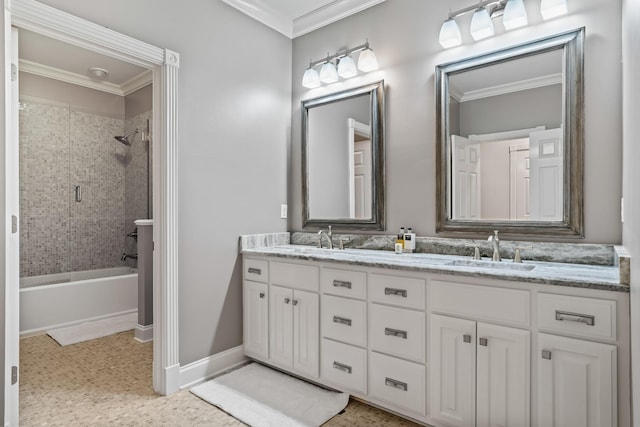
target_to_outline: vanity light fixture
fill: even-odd
[[[328,54],[325,58],[315,61],[311,61],[303,76],[302,83],[303,86],[310,89],[318,87],[323,83],[328,84],[336,82],[339,78],[346,79],[356,76],[359,70],[363,72],[369,72],[378,69],[377,59],[367,40],[364,44],[342,50],[332,55]],[[350,54],[360,52],[358,57],[357,66]],[[320,71],[315,70],[320,65]],[[335,64],[337,62],[337,69]]]
[[[509,30],[526,26],[528,21],[524,0],[483,0],[476,4],[450,13],[440,29],[439,42],[445,49],[461,45],[462,40],[459,28],[455,18],[462,15],[473,12],[470,28],[470,33],[475,42],[494,35],[494,29],[492,20],[501,17],[505,29]],[[567,0],[541,0],[540,12],[545,20],[567,13]]]

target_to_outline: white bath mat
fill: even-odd
[[[239,420],[253,427],[303,427],[319,426],[343,410],[348,402],[349,394],[329,391],[256,363],[252,363],[241,368],[194,387],[190,391],[204,400],[220,408]]]
[[[62,346],[69,345],[93,339],[111,335],[128,330],[134,329],[137,323],[137,313],[133,313],[124,315],[95,321],[91,321],[76,325],[50,330],[46,333]]]

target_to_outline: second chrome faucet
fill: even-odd
[[[322,239],[325,235],[328,241],[328,247],[329,249],[333,249],[333,245],[332,236],[333,238],[332,230],[332,226],[328,226],[328,231],[322,230],[321,229],[318,233],[318,240],[319,238],[318,244],[319,248],[322,248]]]
[[[499,246],[499,242],[500,240],[498,236],[499,231],[498,230],[494,230],[494,234],[489,236],[488,241],[492,242],[493,246],[493,252],[492,261],[501,261],[500,251]]]

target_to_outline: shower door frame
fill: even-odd
[[[153,389],[160,394],[165,395],[178,391],[180,386],[180,373],[178,339],[178,304],[177,167],[178,81],[179,53],[154,46],[33,0],[9,0],[3,9],[4,35],[4,53],[3,57],[5,89],[11,86],[10,57],[12,39],[11,26],[28,30],[152,70],[153,76],[153,170],[154,254],[153,308],[154,316],[153,345]],[[19,276],[15,258],[6,253],[2,262],[6,263],[5,300],[5,384],[11,384],[6,376],[10,371],[10,365],[17,362],[19,327],[17,320],[19,301]],[[17,103],[13,106],[5,95],[4,132],[8,153],[14,148],[17,153],[18,140],[13,117],[18,107]],[[18,384],[4,386],[5,424],[17,425],[18,407]],[[7,216],[18,215],[17,197],[18,187],[18,176],[10,171],[4,171],[7,191],[4,195]],[[6,248],[10,245],[11,233],[4,232]]]

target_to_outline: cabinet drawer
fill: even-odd
[[[530,324],[530,292],[523,290],[518,290],[472,284],[466,284],[438,281],[433,280],[431,284],[430,302],[432,311],[437,313],[458,315],[464,317],[471,317],[476,320],[482,320],[491,322],[506,323],[527,328]]]
[[[319,291],[319,276],[318,267],[314,265],[295,264],[291,263],[271,262],[270,267],[271,283],[277,285],[304,290],[315,291]]]
[[[268,282],[269,274],[268,261],[264,260],[259,260],[247,258],[244,258],[243,263],[243,278],[246,280],[250,280],[258,282],[266,283]]]
[[[376,353],[371,351],[370,355],[369,384],[369,396],[421,415],[425,415],[426,398],[425,391],[426,374],[425,366]]]
[[[321,320],[323,336],[329,338],[355,345],[362,346],[366,346],[366,303],[363,301],[352,300],[333,296],[323,295],[322,298],[322,320]]]
[[[371,301],[411,308],[421,309],[425,309],[425,296],[426,282],[424,279],[410,278],[386,275],[372,274],[369,277],[369,289]]]
[[[421,312],[375,304],[370,304],[369,325],[371,348],[385,353],[421,362],[425,361],[425,313]]]
[[[357,272],[345,270],[327,269],[326,268],[322,270],[321,279],[321,284],[322,292],[335,295],[361,299],[366,299],[366,273],[362,272]]]
[[[323,338],[321,346],[321,378],[324,380],[342,387],[347,390],[356,392],[365,395],[366,393],[367,352],[363,349],[325,339]]]
[[[616,301],[572,296],[539,293],[538,298],[538,328],[541,330],[569,334],[583,337],[616,340]]]

